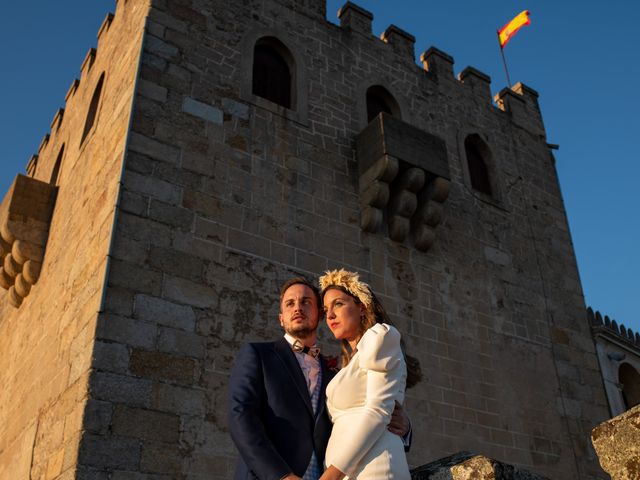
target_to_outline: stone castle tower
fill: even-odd
[[[228,479],[236,456],[226,426],[226,382],[235,352],[242,342],[278,337],[277,294],[280,283],[295,273],[312,277],[339,265],[360,271],[383,301],[423,369],[424,380],[408,393],[407,408],[413,421],[414,441],[409,460],[413,467],[464,450],[481,453],[558,480],[604,478],[589,442],[590,429],[608,417],[606,398],[588,322],[562,198],[535,91],[521,84],[501,91],[492,103],[489,77],[469,66],[454,78],[452,57],[432,47],[420,56],[425,67],[416,66],[413,36],[392,25],[378,39],[371,32],[372,14],[349,2],[339,11],[340,26],[327,22],[325,0],[120,0],[99,31],[97,49],[91,49],[47,135],[23,175],[18,177],[0,206],[0,332],[0,479]]]

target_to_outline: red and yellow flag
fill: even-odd
[[[502,49],[521,27],[525,26],[530,24],[529,14],[529,10],[524,10],[515,17],[500,29],[498,32],[499,42]]]

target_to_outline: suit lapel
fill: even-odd
[[[313,417],[313,411],[310,397],[306,381],[295,355],[286,339],[283,338],[274,344],[275,351],[284,364],[289,375],[298,392],[302,398],[311,416]]]
[[[320,354],[321,378],[321,384],[320,397],[317,410],[316,421],[322,416],[326,407],[326,387],[333,377],[334,373],[327,369],[326,363],[326,359]]]

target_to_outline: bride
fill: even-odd
[[[388,431],[387,427],[396,401],[402,404],[407,380],[407,367],[401,347],[400,333],[389,322],[386,312],[367,284],[360,281],[358,274],[341,269],[330,271],[320,278],[321,296],[328,325],[336,339],[342,340],[342,368],[328,385],[326,391],[328,412],[334,425],[326,452],[325,462],[327,467],[320,480],[340,480],[344,478],[363,480],[380,480],[384,479],[409,480],[410,476],[402,439]],[[410,372],[412,382],[414,372]]]

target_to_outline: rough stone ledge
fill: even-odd
[[[463,451],[416,468],[410,472],[413,480],[549,480],[548,478],[481,455]]]
[[[637,480],[640,476],[640,404],[618,416],[599,425],[591,431],[591,439],[603,469],[611,476],[612,480]]]

